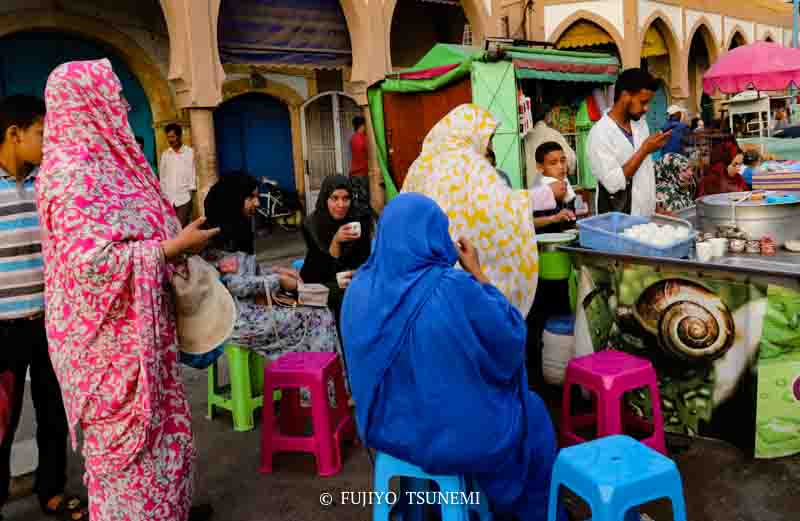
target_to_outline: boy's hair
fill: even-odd
[[[9,127],[16,126],[24,130],[29,128],[38,121],[44,118],[46,107],[44,101],[40,98],[28,95],[11,95],[0,100],[0,144],[4,143],[5,135]]]
[[[182,128],[179,124],[175,123],[171,123],[165,126],[165,133],[175,132],[175,134],[179,137],[183,136],[182,135]]]
[[[653,92],[657,92],[659,87],[659,81],[645,70],[638,68],[631,68],[622,72],[618,78],[615,85],[614,102],[618,101],[624,91],[632,95],[636,94],[642,90],[649,90]]]
[[[746,166],[752,166],[758,163],[761,158],[759,152],[756,150],[750,149],[745,151],[743,157],[743,161]]]
[[[563,151],[563,147],[557,142],[550,141],[542,144],[536,149],[535,154],[535,159],[538,164],[543,164],[546,156],[554,151]]]
[[[355,130],[356,130],[367,123],[364,117],[360,116],[355,116],[352,121],[354,131]]]

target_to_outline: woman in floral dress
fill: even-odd
[[[73,443],[78,425],[82,431],[85,478],[89,493],[90,518],[94,521],[184,521],[205,518],[195,510],[190,516],[195,452],[192,436],[190,412],[179,373],[174,306],[168,284],[173,269],[169,261],[202,246],[218,231],[201,229],[198,220],[182,231],[171,204],[163,197],[157,180],[135,139],[128,122],[129,107],[109,61],[105,60],[73,62],[59,66],[49,77],[45,93],[47,108],[44,141],[44,159],[37,186],[38,208],[42,228],[45,269],[47,333],[53,365],[61,387]]]
[[[236,172],[225,176],[210,190],[205,203],[206,213],[209,225],[220,227],[222,231],[215,242],[215,248],[206,253],[206,258],[217,265],[223,274],[223,281],[236,300],[239,313],[231,342],[258,352],[272,360],[289,351],[315,352],[339,352],[339,342],[333,315],[328,308],[267,306],[266,292],[274,293],[280,290],[296,290],[299,278],[296,272],[286,269],[262,269],[257,263],[252,248],[253,238],[250,220],[258,206],[258,193],[256,180],[244,173]]]
[[[680,154],[672,153],[664,156],[655,163],[657,210],[662,214],[673,214],[694,205],[697,182],[689,159]]]

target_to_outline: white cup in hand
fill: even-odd
[[[343,272],[338,272],[336,275],[336,279],[339,287],[344,289],[348,286],[352,279],[353,271],[345,271]]]
[[[350,231],[355,234],[359,239],[361,235],[361,223],[357,221],[348,224]]]

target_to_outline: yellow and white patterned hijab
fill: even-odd
[[[489,112],[473,104],[465,104],[456,108],[435,125],[425,139],[421,154],[411,166],[404,182],[403,191],[420,193],[434,199],[449,217],[451,237],[455,240],[462,235],[471,241],[480,253],[481,263],[488,278],[525,317],[533,302],[538,280],[538,257],[530,197],[527,191],[510,189],[487,160],[485,154],[498,124]]]

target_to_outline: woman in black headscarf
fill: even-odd
[[[372,220],[369,215],[356,209],[352,204],[353,191],[349,178],[342,176],[329,176],[323,181],[314,213],[307,219],[303,229],[303,233],[307,248],[307,253],[300,275],[304,283],[318,283],[326,286],[330,289],[328,307],[333,311],[338,324],[339,312],[344,292],[337,281],[337,273],[354,271],[364,263],[370,255],[372,235]],[[345,288],[352,276],[350,272],[343,284]],[[353,229],[353,223],[359,223],[360,233]]]
[[[236,345],[254,350],[269,358],[274,359],[288,352],[337,352],[339,343],[333,314],[329,309],[304,306],[294,307],[270,306],[268,296],[296,290],[300,281],[296,271],[278,267],[260,266],[254,254],[251,220],[259,205],[256,181],[245,173],[236,172],[224,176],[212,187],[205,201],[207,221],[210,226],[221,228],[220,241],[204,253],[204,257],[221,271],[223,282],[237,302],[238,316],[230,342]]]
[[[246,173],[240,171],[236,171],[223,176],[210,190],[205,201],[205,210],[208,226],[213,227],[218,227],[222,230],[214,244],[220,249],[231,252],[243,252],[249,254],[254,254],[254,239],[252,218],[255,210],[258,206],[258,185],[255,179]]]

